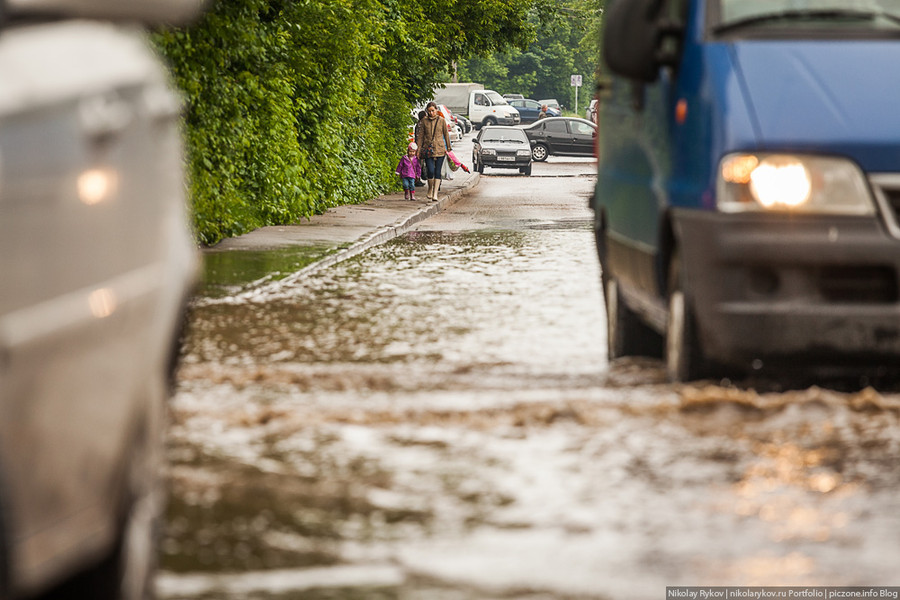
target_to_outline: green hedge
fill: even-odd
[[[532,30],[527,22],[528,2],[497,0],[218,0],[200,22],[188,29],[157,32],[153,40],[169,62],[188,103],[185,131],[189,160],[190,191],[197,241],[209,245],[264,225],[293,223],[333,206],[364,201],[398,185],[392,171],[405,146],[411,106],[428,96],[434,82],[442,80],[448,64],[466,53],[484,53],[529,40]]]

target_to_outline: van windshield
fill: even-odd
[[[764,28],[794,28],[825,27],[832,28],[851,27],[857,29],[900,29],[900,0],[757,0],[753,1],[741,0],[714,0],[718,5],[718,22],[712,29],[717,33],[729,32],[741,29]]]
[[[485,94],[490,100],[493,105],[508,105],[507,100],[505,99],[499,94],[493,91],[487,90],[489,91],[485,91]]]

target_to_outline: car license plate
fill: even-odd
[[[513,161],[514,159],[514,157],[504,156],[499,156],[498,159],[500,161]]]

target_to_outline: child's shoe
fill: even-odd
[[[406,200],[410,199],[410,194],[409,190],[404,190],[404,199]]]
[[[415,199],[415,190],[411,190],[409,193],[409,199],[414,201]]]

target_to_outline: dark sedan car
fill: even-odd
[[[597,126],[593,123],[584,119],[571,117],[555,117],[543,119],[523,129],[532,146],[532,158],[537,161],[544,161],[550,155],[585,156],[594,156],[594,144],[597,133]]]
[[[543,105],[538,101],[531,99],[514,99],[508,102],[513,107],[520,113],[521,123],[532,123],[539,119],[540,112]],[[556,108],[548,107],[547,117],[557,117],[561,114]]]
[[[517,127],[501,126],[490,126],[481,128],[474,142],[472,162],[479,173],[483,173],[485,166],[496,168],[516,168],[525,175],[531,175],[532,167],[532,154],[529,141],[523,129]]]

